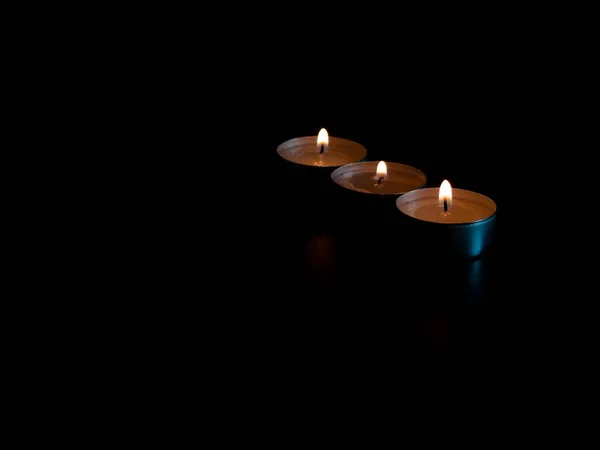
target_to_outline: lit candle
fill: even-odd
[[[322,128],[319,132],[317,136],[309,136],[296,138],[288,140],[280,144],[277,148],[277,153],[284,159],[293,163],[305,166],[324,167],[338,167],[350,163],[362,160],[366,157],[367,152],[365,147],[353,141],[329,136],[326,129]]]
[[[285,222],[287,227],[296,227],[302,230],[310,230],[314,232],[323,233],[330,230],[335,219],[336,191],[337,187],[331,182],[331,171],[342,165],[362,160],[366,157],[367,151],[365,147],[353,141],[329,136],[327,130],[323,128],[319,132],[317,136],[308,136],[291,139],[282,143],[277,147],[278,161],[277,170],[273,171],[272,177],[274,184],[278,186],[277,192],[283,193],[287,200],[278,206],[278,214],[281,220]]]
[[[427,180],[425,174],[421,171],[413,167],[403,164],[380,161],[379,163],[369,161],[367,162],[358,162],[345,165],[334,170],[331,175],[332,180],[339,185],[349,190],[367,194],[382,195],[400,195],[415,189],[421,188],[425,185]]]
[[[411,191],[397,198],[396,203],[397,209],[411,219],[415,219],[418,223],[437,225],[426,230],[432,234],[422,236],[425,241],[439,237],[434,233],[443,232],[445,243],[450,243],[450,248],[469,257],[476,257],[489,247],[492,241],[496,212],[496,203],[485,195],[466,190],[453,188],[446,179],[439,188],[428,188]]]

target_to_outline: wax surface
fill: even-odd
[[[471,223],[483,220],[493,215],[496,210],[496,206],[494,202],[487,197],[477,193],[460,189],[452,189],[453,198],[447,213],[444,213],[443,208],[439,203],[439,188],[430,188],[426,189],[422,189],[411,192],[397,199],[397,207],[404,213],[414,218],[430,222],[454,224],[460,224]]]
[[[350,162],[347,156],[342,154],[328,152],[321,154],[317,152],[313,151],[312,152],[300,153],[293,156],[293,162],[304,165],[320,166],[324,167],[335,166],[340,166]]]
[[[317,144],[317,136],[306,136],[289,140],[279,145],[277,149],[278,154],[283,158],[293,163],[310,166],[325,167],[337,167],[364,159],[367,153],[366,149],[361,145],[355,142],[349,140],[333,137],[329,137],[329,144],[327,150],[320,154]]]
[[[341,186],[351,190],[370,194],[389,195],[399,195],[415,189],[421,188],[426,182],[426,177],[420,170],[402,164],[386,162],[387,171],[387,175],[380,185],[378,182],[377,169],[378,162],[369,161],[350,164],[335,170],[332,174],[332,180]]]

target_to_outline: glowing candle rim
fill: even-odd
[[[473,191],[452,187],[453,200],[471,200],[475,199],[479,200],[480,204],[485,204],[489,207],[490,213],[476,220],[460,222],[447,222],[427,220],[415,216],[407,211],[407,205],[422,199],[433,199],[439,203],[439,187],[432,187],[413,190],[402,195],[396,199],[396,206],[401,212],[411,218],[421,222],[444,226],[471,226],[494,219],[497,211],[497,205],[490,197]]]
[[[350,188],[339,182],[339,179],[348,172],[356,171],[365,172],[372,173],[376,178],[376,167],[380,161],[361,161],[344,165],[334,170],[331,175],[332,180],[339,186],[350,191],[359,193],[360,194],[377,196],[381,197],[385,196],[392,197],[405,194],[401,192],[391,193],[364,192]],[[427,181],[427,177],[424,172],[419,169],[412,166],[400,163],[385,161],[387,172],[385,180],[390,180],[391,175],[401,170],[408,172],[416,178],[420,179],[420,185],[416,186],[411,190],[419,189],[426,185]]]
[[[277,147],[277,152],[280,157],[293,164],[306,167],[314,167],[324,169],[328,169],[340,167],[344,165],[361,161],[365,159],[367,155],[367,149],[360,143],[348,139],[336,137],[329,135],[329,139],[327,151],[327,155],[340,155],[348,157],[348,161],[341,164],[317,166],[302,163],[294,160],[294,156],[298,153],[304,155],[303,148],[308,153],[317,153],[317,140],[318,136],[305,136],[292,138],[280,143]]]

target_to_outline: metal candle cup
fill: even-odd
[[[427,188],[411,191],[397,198],[396,203],[397,209],[407,217],[412,226],[411,234],[424,251],[438,252],[470,258],[476,258],[482,255],[493,243],[496,214],[496,205],[494,201],[484,195],[466,190],[452,188],[450,196],[446,199],[447,212],[444,212],[444,204],[440,195],[440,188]]]
[[[330,177],[341,192],[337,206],[338,214],[343,220],[353,222],[357,221],[361,222],[361,226],[371,223],[377,226],[384,226],[398,216],[394,201],[398,196],[410,191],[424,187],[427,181],[426,175],[420,170],[408,165],[391,162],[366,161],[347,164],[334,170]]]
[[[333,216],[332,204],[336,203],[332,197],[335,193],[330,177],[333,170],[343,165],[359,161],[365,158],[367,154],[366,148],[359,143],[346,139],[328,136],[323,128],[318,136],[309,136],[294,138],[281,143],[277,148],[277,152],[284,163],[279,165],[277,174],[274,174],[274,178],[290,201],[283,205],[282,211],[293,225],[310,223],[311,227],[328,227]]]

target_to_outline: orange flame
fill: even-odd
[[[446,180],[444,180],[441,184],[439,191],[439,202],[440,206],[443,206],[444,202],[444,200],[446,200],[448,207],[452,204],[452,189],[450,183]]]
[[[317,147],[318,151],[321,151],[322,146],[324,146],[324,151],[328,151],[329,141],[329,137],[327,132],[325,128],[322,128],[319,132],[317,138]]]
[[[387,177],[387,166],[385,162],[384,161],[380,161],[377,166],[376,173],[377,178],[384,177],[385,180]]]

